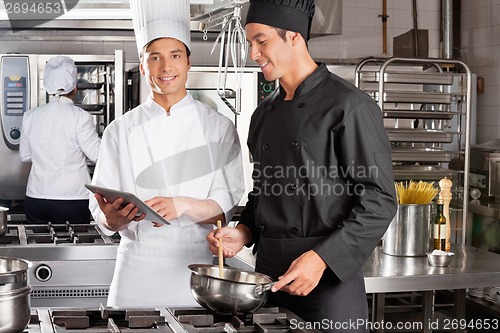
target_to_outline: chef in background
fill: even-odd
[[[396,204],[391,162],[390,142],[384,129],[381,111],[372,98],[348,82],[329,72],[324,64],[315,63],[308,51],[307,42],[315,6],[312,0],[251,0],[245,27],[247,40],[251,43],[250,57],[255,61],[268,81],[279,80],[280,86],[259,105],[252,116],[247,144],[254,160],[254,189],[236,227],[210,233],[207,237],[213,252],[217,253],[218,239],[222,238],[224,256],[234,256],[244,245],[253,246],[256,253],[256,270],[279,281],[273,287],[270,302],[286,307],[308,322],[326,332],[368,332],[368,307],[361,266],[379,242],[396,211]]]
[[[23,119],[19,150],[21,161],[32,163],[26,191],[25,211],[28,224],[64,223],[81,224],[90,223],[89,198],[84,184],[90,182],[90,176],[87,164],[87,159],[93,162],[97,161],[99,151],[100,141],[93,118],[90,113],[74,105],[73,101],[77,93],[77,69],[72,58],[64,56],[57,56],[48,60],[44,70],[43,84],[48,94],[53,95],[48,103],[25,113]]]
[[[122,197],[110,203],[98,194],[91,198],[91,209],[95,219],[107,234],[120,233],[121,239],[117,255],[115,270],[108,297],[108,306],[193,306],[197,304],[191,292],[189,264],[198,263],[212,264],[213,257],[205,240],[206,235],[217,221],[229,222],[236,207],[244,192],[241,152],[236,129],[230,120],[192,97],[185,87],[190,64],[189,0],[169,1],[168,7],[163,0],[131,0],[131,9],[140,61],[140,70],[152,91],[147,101],[112,122],[104,131],[100,155],[93,178],[93,184],[134,193],[172,223],[162,226],[146,219],[133,204],[124,205]]]

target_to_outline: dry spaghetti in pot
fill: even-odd
[[[397,197],[398,204],[421,204],[423,205],[430,204],[435,197],[438,193],[439,189],[435,187],[432,182],[426,182],[420,181],[418,182],[412,181],[408,182],[396,182],[395,185]]]

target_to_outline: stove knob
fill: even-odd
[[[35,271],[35,276],[39,281],[44,282],[48,281],[52,276],[52,271],[50,267],[46,265],[42,264],[43,265],[38,266]]]

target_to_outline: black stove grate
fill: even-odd
[[[287,318],[287,314],[280,311],[278,307],[268,307],[260,309],[252,314],[232,315],[223,315],[201,308],[183,308],[173,309],[172,313],[176,319],[188,333],[213,333],[234,332],[238,333],[263,332],[274,333],[291,332],[290,323]]]
[[[95,225],[85,224],[75,224],[73,225],[68,223],[64,224],[53,224],[49,222],[47,225],[26,225],[25,228],[27,243],[30,244],[104,244],[104,240],[101,234],[97,230]]]
[[[6,234],[4,236],[0,237],[0,244],[5,245],[19,245],[20,243],[18,231],[17,227],[13,226],[9,226],[8,225]]]
[[[32,308],[31,312],[30,323],[29,321],[27,328],[22,332],[25,333],[41,333],[41,326],[40,328],[41,322],[39,316],[36,310]]]
[[[98,308],[76,308],[32,309],[31,321],[24,333],[164,333],[271,333],[298,332],[305,333],[319,333],[319,331],[297,328],[290,324],[295,320],[303,321],[293,313],[283,307],[267,307],[260,309],[253,314],[232,316],[218,314],[200,307],[183,308],[108,308],[102,305]]]
[[[50,317],[55,333],[81,333],[85,332],[100,333],[121,332],[148,333],[174,333],[158,309],[117,309],[107,308],[102,306],[100,309],[72,309],[50,310]]]

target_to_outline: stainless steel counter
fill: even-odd
[[[448,267],[434,267],[429,264],[426,257],[396,257],[384,254],[380,247],[376,248],[364,265],[363,270],[367,292],[374,293],[372,317],[372,321],[379,322],[384,319],[385,292],[422,291],[422,312],[421,321],[424,325],[423,332],[431,332],[432,328],[425,324],[433,321],[434,303],[433,290],[453,290],[454,318],[458,321],[465,319],[466,294],[466,288],[495,286],[500,284],[500,255],[463,244],[452,244],[451,251],[456,254]],[[464,329],[457,329],[456,332],[464,332]]]
[[[500,284],[500,255],[461,244],[452,244],[452,250],[455,254],[449,267],[434,267],[429,264],[426,257],[397,257],[384,254],[381,248],[377,247],[363,266],[367,293],[436,290],[495,286]]]

